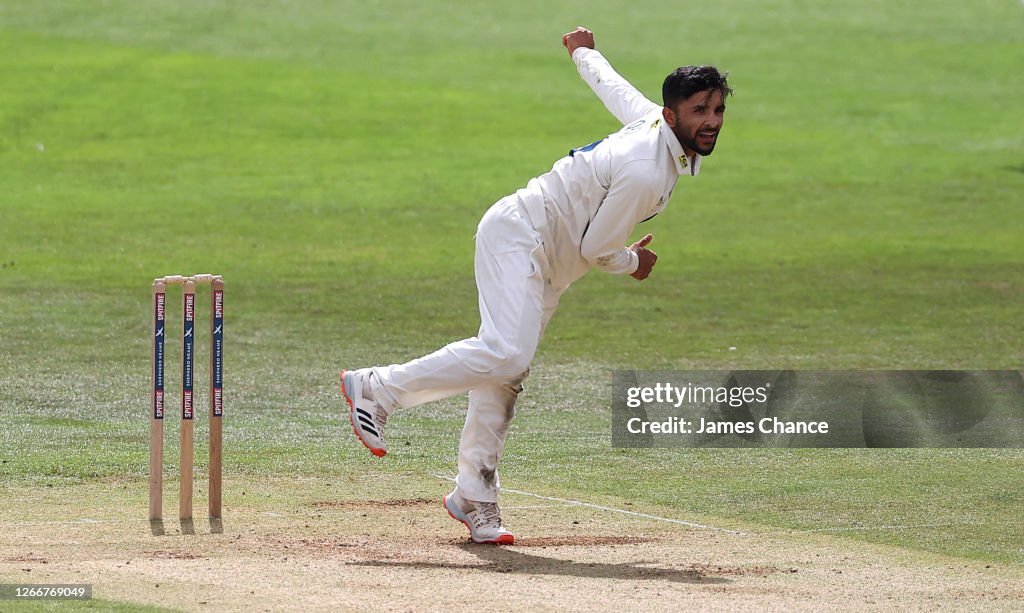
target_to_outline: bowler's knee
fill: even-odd
[[[503,383],[516,395],[520,394],[524,389],[523,383],[529,374],[529,367],[519,374],[513,377]]]
[[[516,352],[507,355],[497,363],[494,373],[495,377],[507,381],[514,381],[518,379],[516,386],[524,379],[523,374],[528,368],[533,356],[520,352]]]
[[[533,351],[528,352],[518,348],[507,346],[491,346],[490,348],[493,359],[491,373],[494,377],[503,381],[508,381],[525,378],[525,373],[528,369],[533,357]]]

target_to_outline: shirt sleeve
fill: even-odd
[[[645,96],[616,72],[600,52],[586,47],[579,47],[574,51],[572,58],[576,65],[581,76],[602,101],[608,110],[624,125],[644,117],[661,107],[645,97]]]
[[[631,274],[637,270],[639,263],[637,254],[625,246],[634,227],[645,218],[659,198],[657,187],[647,177],[649,173],[644,173],[644,160],[636,160],[625,165],[612,180],[610,189],[584,234],[581,244],[581,256],[594,267],[613,274]]]

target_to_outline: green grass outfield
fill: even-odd
[[[980,560],[1019,562],[1024,554],[1020,450],[673,450],[610,450],[609,375],[612,368],[1017,369],[1022,365],[1024,280],[1024,80],[1024,12],[1018,2],[825,2],[732,0],[690,7],[651,2],[387,2],[1,2],[0,11],[0,487],[2,496],[125,480],[138,490],[138,516],[145,514],[150,281],[155,275],[218,272],[227,280],[225,504],[238,504],[232,478],[354,475],[376,471],[431,483],[435,473],[452,473],[463,402],[437,403],[394,418],[391,457],[376,463],[354,441],[340,415],[339,368],[405,360],[476,331],[472,236],[483,210],[576,147],[616,130],[615,121],[578,77],[559,37],[578,23],[590,27],[612,65],[656,101],[663,76],[680,63],[714,63],[730,71],[735,90],[719,145],[698,180],[682,182],[667,212],[644,226],[661,258],[647,283],[592,272],[566,294],[541,348],[510,439],[502,481],[508,487],[732,525],[803,530],[851,528],[844,536]],[[178,346],[168,342],[169,404],[176,399]],[[169,425],[167,459],[176,458],[174,427]],[[198,340],[200,364],[206,357],[205,330]]]

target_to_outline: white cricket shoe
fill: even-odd
[[[464,524],[470,531],[472,541],[479,544],[514,544],[514,535],[502,526],[500,511],[496,503],[490,502],[468,501],[460,496],[457,488],[453,492],[444,497],[444,506],[451,517]]]
[[[368,377],[372,371],[368,369],[341,371],[341,391],[350,407],[350,418],[354,432],[359,439],[370,451],[374,456],[381,457],[387,455],[387,444],[384,438],[384,428],[389,414],[380,403],[372,398],[367,389],[369,384]]]

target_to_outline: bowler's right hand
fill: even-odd
[[[637,270],[630,275],[637,280],[643,280],[647,278],[652,270],[657,260],[657,254],[646,247],[653,239],[653,235],[647,234],[640,240],[630,246],[629,249],[637,253],[639,260],[639,264]]]
[[[593,32],[583,27],[577,27],[575,30],[564,35],[562,41],[568,52],[571,58],[576,48],[583,47],[594,49],[595,45]]]

